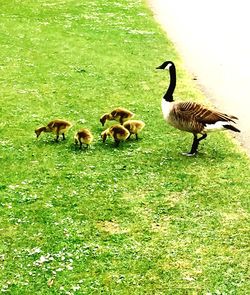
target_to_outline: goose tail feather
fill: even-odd
[[[227,124],[222,126],[226,129],[227,129],[231,130],[235,132],[240,132],[240,130],[233,126],[229,124]]]

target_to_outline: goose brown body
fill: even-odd
[[[241,132],[233,124],[238,118],[234,116],[228,115],[208,108],[200,104],[193,102],[175,102],[173,98],[173,94],[176,84],[176,71],[174,63],[171,61],[166,61],[156,69],[169,69],[170,73],[170,83],[167,90],[162,99],[162,108],[164,119],[171,125],[176,128],[180,130],[189,132],[194,135],[193,143],[190,152],[184,154],[189,155],[196,155],[200,141],[207,137],[207,132],[219,130],[231,130],[235,132]],[[198,134],[203,135],[198,139]]]
[[[122,124],[126,121],[134,117],[134,113],[124,108],[123,108],[120,107],[115,109],[109,113],[103,115],[100,119],[101,124],[104,126],[105,122],[108,120],[113,120],[117,121],[121,124]]]
[[[133,134],[135,134],[137,140],[138,138],[138,133],[140,133],[145,126],[145,123],[143,121],[139,120],[130,120],[126,121],[123,125],[130,133],[130,136],[129,137]]]
[[[128,130],[123,126],[119,124],[117,124],[108,128],[104,131],[102,132],[101,136],[103,140],[104,143],[109,135],[111,137],[114,139],[117,147],[119,145],[120,141],[124,141],[128,138],[130,134]]]
[[[60,119],[56,119],[51,121],[47,124],[48,125],[36,129],[35,132],[38,138],[42,132],[48,133],[52,132],[52,133],[56,134],[56,141],[58,141],[59,137],[59,135],[62,135],[63,139],[65,139],[65,134],[72,126],[72,124],[68,121]]]
[[[193,102],[181,102],[173,104],[173,105],[171,110],[168,115],[167,120],[172,126],[178,129],[189,132],[198,134],[202,134],[210,130],[209,125],[214,124],[218,122],[231,122],[235,123],[236,117],[221,113],[215,110],[212,110],[203,106],[203,105]]]
[[[84,143],[88,148],[89,146],[92,142],[93,140],[93,136],[91,132],[87,128],[83,128],[81,129],[76,133],[74,137],[75,141],[75,143],[80,145],[80,149]]]

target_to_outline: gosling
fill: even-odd
[[[87,129],[86,128],[82,128],[77,132],[76,133],[74,137],[75,143],[77,145],[79,144],[81,150],[83,144],[85,144],[87,149],[89,147],[93,140],[93,136],[91,132]]]
[[[121,125],[117,124],[110,127],[101,133],[101,135],[103,142],[105,142],[107,138],[107,136],[109,136],[113,138],[115,142],[116,147],[118,147],[120,143],[120,141],[124,141],[130,136],[130,132],[124,127]]]
[[[36,129],[35,128],[35,132],[37,137],[38,138],[42,132],[50,133],[51,132],[55,134],[56,134],[56,141],[57,143],[59,139],[59,135],[62,135],[63,140],[65,140],[65,134],[72,126],[72,124],[66,120],[56,119],[51,121],[47,124],[47,126],[40,127]]]
[[[137,120],[130,120],[126,121],[123,125],[130,133],[129,137],[128,137],[129,139],[132,134],[135,134],[136,140],[138,140],[138,133],[140,133],[145,126],[145,123],[143,121]]]
[[[115,109],[114,110],[110,112],[112,113],[107,113],[103,115],[100,119],[102,126],[104,126],[105,122],[108,120],[113,120],[118,121],[121,125],[126,121],[134,117],[134,113],[126,109],[120,107]]]

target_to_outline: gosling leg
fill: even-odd
[[[115,145],[117,148],[119,146],[120,142],[120,140],[116,137],[118,136],[114,135]]]
[[[115,147],[118,147],[120,143],[121,142],[117,139],[115,139]]]

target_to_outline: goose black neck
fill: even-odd
[[[176,65],[172,64],[169,69],[170,77],[170,83],[168,88],[166,92],[163,97],[166,101],[170,102],[174,101],[173,97],[173,93],[175,89],[176,85],[176,71],[175,66]]]

